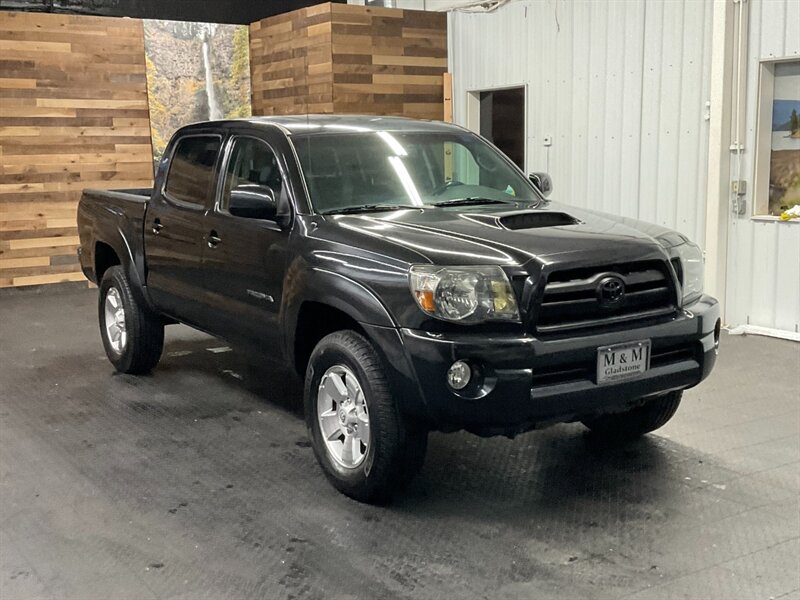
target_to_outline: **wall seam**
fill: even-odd
[[[644,110],[640,109],[639,114],[639,126],[638,130],[639,140],[639,157],[638,164],[639,166],[636,179],[636,190],[635,194],[636,202],[636,218],[641,219],[641,200],[640,196],[641,188],[642,158],[642,153],[641,151],[644,140],[642,139],[644,122]],[[647,2],[643,2],[641,37],[641,69],[639,98],[641,103],[644,98],[644,82],[646,46],[645,42],[647,25]]]

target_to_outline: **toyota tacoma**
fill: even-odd
[[[80,261],[85,275],[99,286],[99,322],[105,351],[117,371],[136,374],[153,370],[162,355],[165,324],[183,323],[218,336],[258,357],[264,355],[292,366],[304,380],[304,413],[313,450],[327,478],[342,492],[363,502],[383,502],[410,480],[422,466],[429,432],[465,430],[483,436],[516,434],[562,422],[581,422],[599,435],[620,439],[643,435],[665,424],[677,410],[683,391],[707,378],[716,360],[720,330],[718,302],[703,293],[703,252],[680,233],[658,226],[547,200],[551,185],[546,173],[527,175],[483,138],[456,125],[392,117],[330,115],[263,118],[199,123],[177,130],[158,166],[153,190],[85,191],[79,205]]]

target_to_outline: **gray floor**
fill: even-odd
[[[336,493],[325,481],[313,458],[298,411],[300,385],[288,374],[224,349],[225,344],[181,327],[170,327],[164,359],[152,377],[116,376],[104,357],[95,320],[95,292],[83,290],[64,293],[0,296],[0,598],[384,598],[789,598],[800,599],[800,374],[800,344],[754,337],[724,337],[719,365],[709,381],[686,394],[684,405],[668,427],[626,448],[600,448],[575,424],[508,439],[479,439],[465,434],[433,435],[424,471],[403,499],[386,509],[360,505]]]

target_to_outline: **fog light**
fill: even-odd
[[[472,374],[470,366],[466,362],[459,360],[452,364],[447,373],[447,380],[450,387],[456,390],[460,390],[464,388],[469,384]]]

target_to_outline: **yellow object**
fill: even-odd
[[[418,302],[423,309],[424,310],[431,313],[435,312],[435,308],[436,308],[434,299],[433,292],[428,290],[421,290],[416,292]]]
[[[495,280],[491,282],[491,286],[493,294],[493,302],[495,311],[502,312],[506,311],[509,307],[510,303],[510,299],[508,296],[506,284],[504,281]]]
[[[800,204],[796,204],[788,209],[782,212],[780,219],[784,221],[788,221],[788,220],[800,218]]]

